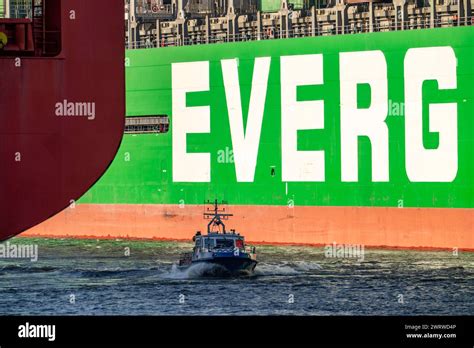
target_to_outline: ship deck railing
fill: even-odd
[[[435,28],[454,27],[458,26],[456,17],[445,17],[431,21],[429,18],[415,21],[406,22],[402,28],[401,23],[375,23],[371,26],[368,22],[361,23],[359,22],[343,26],[327,25],[323,28],[316,28],[313,30],[305,28],[279,31],[281,30],[263,31],[259,34],[254,33],[250,34],[246,33],[242,33],[231,35],[224,33],[220,33],[217,35],[211,35],[207,37],[188,37],[184,38],[178,37],[169,37],[165,40],[148,39],[129,42],[125,42],[125,49],[140,49],[166,47],[188,46],[208,44],[267,40],[279,39],[325,36],[342,35],[350,35],[362,33],[381,32],[387,32],[407,30],[417,30]],[[470,21],[462,26],[470,26],[474,25],[474,16]]]

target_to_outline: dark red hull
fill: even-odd
[[[54,215],[75,201],[97,181],[112,161],[120,144],[123,132],[125,109],[123,2],[115,0],[71,0],[65,1],[45,0],[44,20],[55,30],[45,30],[42,47],[36,46],[33,51],[25,45],[25,50],[0,53],[0,241],[15,235]],[[77,106],[70,115],[59,107],[60,103]],[[50,40],[59,37],[59,54],[55,55]],[[36,32],[35,43],[40,42]],[[82,110],[86,104],[89,112]],[[31,38],[26,37],[26,42],[31,42]]]

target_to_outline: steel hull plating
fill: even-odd
[[[209,271],[205,272],[204,271],[204,275],[226,275],[251,274],[254,270],[257,264],[258,263],[254,260],[238,258],[221,257],[208,261],[197,261],[193,262],[193,265],[198,264],[207,264],[216,266],[218,267],[211,267]]]
[[[231,203],[237,230],[244,230],[249,242],[311,244],[348,243],[390,247],[474,249],[474,96],[473,88],[474,29],[470,27],[423,30],[266,41],[127,51],[127,116],[170,115],[172,129],[166,134],[126,134],[116,159],[106,174],[81,200],[79,204],[29,232],[33,235],[173,239],[188,239],[189,232],[201,224],[202,201],[209,199],[223,199]],[[357,58],[355,52],[375,61],[366,68],[378,76],[368,82],[348,74],[359,69],[348,69]],[[365,110],[379,114],[366,124],[362,121]],[[429,67],[428,61],[438,61],[438,70],[422,75]],[[312,61],[302,73],[292,63],[298,62]],[[430,58],[417,63],[414,57],[427,52]],[[354,97],[349,98],[354,80]],[[362,123],[366,129],[357,128]]]
[[[12,26],[20,31],[11,35],[20,41],[0,52],[0,163],[0,241],[20,233],[60,212],[80,198],[102,175],[115,157],[121,141],[124,129],[125,71],[123,64],[123,5],[114,0],[105,0],[98,3],[80,0],[63,1],[57,0],[39,1],[44,8],[35,15],[42,14],[41,19],[21,19],[25,26],[27,22],[37,30],[43,27],[44,33],[36,32],[34,49],[32,37],[22,40],[20,25]],[[102,40],[90,40],[97,32],[101,33]],[[16,19],[3,19],[3,23],[17,23]],[[88,105],[88,111],[95,112],[86,114],[85,109],[74,107]],[[70,110],[63,110],[63,104],[74,105]],[[71,13],[77,16],[71,21]],[[0,25],[0,30],[6,25]]]

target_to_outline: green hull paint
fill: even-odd
[[[127,51],[129,65],[126,79],[128,116],[166,114],[172,117],[171,62],[210,61],[210,92],[188,93],[187,106],[211,105],[211,133],[187,135],[187,152],[207,152],[211,154],[211,183],[172,183],[172,132],[157,134],[125,135],[116,159],[101,180],[81,199],[81,203],[124,204],[200,204],[206,199],[226,199],[230,204],[257,205],[363,206],[469,208],[474,208],[474,87],[474,27],[463,27],[410,31],[277,40]],[[369,139],[359,138],[359,182],[341,182],[341,170],[339,52],[382,50],[387,63],[388,87],[388,98],[394,102],[404,102],[404,58],[408,48],[451,46],[457,58],[457,90],[438,90],[436,82],[427,80],[423,87],[423,119],[427,121],[428,103],[458,102],[458,170],[455,181],[447,183],[418,183],[409,181],[405,164],[405,139],[404,116],[389,115],[386,120],[389,131],[389,182],[371,182],[371,152]],[[326,182],[282,182],[281,135],[280,56],[323,53],[324,63],[324,86],[298,88],[298,100],[325,100],[325,128],[320,130],[299,131],[298,150],[325,150]],[[255,57],[272,56],[254,183],[237,183],[234,163],[218,163],[218,153],[232,146],[220,59],[238,58],[243,116],[247,115],[254,62]],[[426,148],[437,148],[438,135],[424,126],[423,142]],[[370,96],[365,88],[359,88],[359,107],[370,103]]]

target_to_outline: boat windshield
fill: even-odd
[[[215,248],[220,249],[229,248],[233,248],[234,246],[234,241],[231,239],[216,239],[216,244]]]

